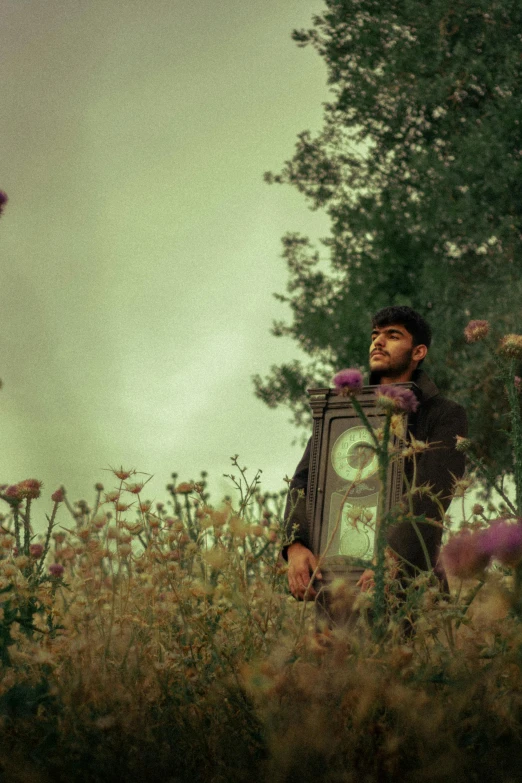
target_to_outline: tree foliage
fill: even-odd
[[[494,367],[466,345],[462,331],[469,318],[487,318],[500,333],[518,330],[522,321],[519,311],[522,283],[522,9],[518,0],[431,0],[326,0],[324,13],[313,17],[313,28],[292,33],[298,46],[313,46],[327,64],[332,100],[325,105],[323,129],[315,136],[306,131],[299,134],[295,152],[279,174],[265,174],[266,181],[294,185],[306,197],[312,209],[326,209],[332,230],[320,251],[305,237],[290,233],[283,238],[283,256],[290,272],[287,293],[276,297],[290,305],[292,321],[274,323],[273,334],[292,336],[312,360],[274,367],[266,378],[254,377],[256,394],[269,405],[288,404],[298,425],[306,420],[306,386],[328,383],[333,371],[349,365],[366,366],[371,314],[388,304],[408,304],[424,314],[433,325],[435,337],[426,367],[441,389],[467,406],[472,430],[487,458],[506,465],[506,440],[498,434],[506,425],[506,403],[497,387]]]

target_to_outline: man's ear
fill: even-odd
[[[412,359],[417,362],[422,361],[425,357],[428,351],[428,349],[426,345],[421,344],[414,347],[412,353]]]

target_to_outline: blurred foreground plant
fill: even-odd
[[[457,447],[464,451],[476,475],[497,492],[503,502],[500,515],[486,517],[482,505],[474,507],[476,522],[472,525],[466,525],[464,519],[461,531],[450,540],[442,552],[442,559],[448,571],[461,580],[476,578],[478,583],[475,593],[485,582],[488,570],[495,562],[508,574],[512,574],[511,587],[505,586],[512,612],[522,619],[522,420],[520,404],[520,378],[515,374],[522,360],[522,335],[509,334],[494,342],[489,323],[485,320],[472,320],[463,331],[468,343],[484,342],[496,365],[498,379],[503,386],[509,400],[510,426],[508,433],[512,449],[512,473],[514,481],[515,497],[511,498],[493,473],[477,455],[473,443],[468,439],[460,439]],[[489,511],[496,511],[492,504]]]

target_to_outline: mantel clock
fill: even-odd
[[[307,514],[311,527],[311,541],[314,554],[321,556],[321,568],[338,571],[350,566],[370,567],[374,556],[377,515],[380,492],[386,492],[385,507],[387,511],[400,500],[402,494],[403,472],[402,461],[391,460],[386,487],[380,487],[377,456],[372,447],[372,437],[359,418],[350,398],[339,394],[336,389],[318,388],[308,391],[313,415],[313,427],[307,500]],[[366,386],[355,396],[373,428],[383,426],[385,415],[376,405],[376,386]],[[414,389],[414,383],[400,384],[404,388]]]

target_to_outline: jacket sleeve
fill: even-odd
[[[306,547],[310,547],[310,538],[309,522],[306,515],[306,495],[308,484],[309,469],[311,448],[311,439],[309,439],[304,453],[297,467],[290,483],[283,520],[284,531],[286,540],[302,543]],[[287,559],[288,544],[282,548],[282,556]]]
[[[462,477],[465,469],[465,455],[455,448],[457,434],[464,437],[467,433],[467,417],[463,407],[441,397],[430,411],[427,426],[429,449],[417,456],[417,467],[416,486],[430,486],[432,493],[438,496],[445,511],[451,503],[454,480]],[[406,521],[390,528],[387,538],[389,546],[400,556],[418,568],[427,569],[426,558],[417,534],[410,522]],[[430,557],[432,567],[436,564],[442,536],[442,527],[427,523],[419,523],[418,526]],[[438,504],[425,494],[415,494],[413,508],[415,516],[424,516],[428,519],[440,522],[441,516]]]

